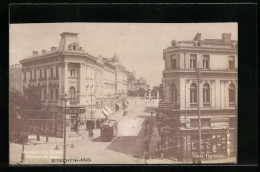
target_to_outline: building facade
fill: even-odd
[[[164,100],[159,103],[159,109],[166,114],[168,121],[163,124],[162,129],[166,133],[164,138],[172,140],[170,147],[169,152],[180,160],[187,161],[197,156],[200,149],[202,158],[224,158],[232,156],[236,156],[237,114],[237,96],[238,80],[237,76],[238,58],[238,54],[237,41],[231,40],[231,34],[227,33],[222,33],[222,39],[201,39],[201,35],[199,32],[192,41],[172,41],[171,46],[163,50],[163,57],[165,64],[165,68],[162,73],[163,77],[163,84],[165,96]],[[201,149],[199,147],[199,117],[201,124]]]
[[[85,52],[85,51],[80,45],[77,38],[78,34],[76,33],[65,32],[61,34],[61,38],[59,47],[52,47],[50,51],[42,50],[41,54],[34,50],[31,56],[20,61],[22,65],[22,80],[23,90],[35,88],[39,94],[43,106],[49,113],[49,118],[52,118],[54,122],[57,119],[61,119],[63,114],[63,109],[65,105],[63,97],[64,98],[65,93],[69,99],[66,105],[67,108],[83,109],[82,114],[67,115],[71,122],[68,130],[72,129],[79,130],[84,130],[85,126],[84,120],[92,108],[100,109],[107,107],[115,111],[116,104],[121,103],[126,97],[122,95],[118,96],[116,92],[126,92],[127,84],[126,82],[127,78],[125,69],[123,66],[124,72],[119,66],[119,61],[115,62],[113,60],[100,57],[95,57]],[[53,133],[60,133],[57,135],[62,136],[62,129],[61,125],[57,125],[53,122],[50,127]]]
[[[18,91],[22,92],[22,69],[20,64],[16,64],[14,65],[10,65],[9,70],[9,87]]]

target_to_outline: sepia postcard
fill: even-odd
[[[237,163],[237,135],[238,55],[238,23],[33,23],[29,24],[9,24],[10,37],[9,44],[9,143],[9,164],[14,165],[31,165],[42,164],[53,165],[64,164],[68,165],[75,164],[202,164]]]

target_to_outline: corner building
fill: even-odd
[[[59,47],[52,47],[50,51],[42,50],[41,54],[34,50],[32,55],[20,61],[22,65],[22,80],[23,90],[26,96],[26,90],[30,89],[34,89],[40,97],[43,106],[43,110],[48,111],[44,118],[54,119],[48,123],[41,121],[36,124],[42,126],[43,128],[47,127],[51,130],[52,134],[62,138],[63,131],[62,124],[57,119],[62,119],[64,104],[63,96],[67,94],[70,99],[66,104],[68,108],[81,109],[86,113],[78,114],[69,114],[67,115],[71,123],[67,127],[67,131],[75,130],[76,132],[85,130],[86,116],[89,116],[91,107],[95,109],[101,109],[106,107],[115,111],[116,104],[123,103],[126,97],[115,96],[118,91],[116,87],[116,81],[121,83],[122,91],[120,92],[126,92],[127,86],[127,70],[118,62],[114,63],[113,59],[108,59],[100,57],[95,57],[85,52],[85,51],[80,45],[77,38],[78,34],[76,33],[65,32],[60,34],[61,36]],[[116,70],[119,64],[121,65],[120,70]],[[115,78],[120,73],[121,78]]]
[[[171,46],[163,50],[163,57],[165,64],[165,68],[162,73],[163,77],[163,82],[165,97],[163,101],[159,103],[159,110],[166,114],[168,120],[162,125],[163,137],[162,141],[168,148],[168,154],[174,156],[181,161],[190,161],[199,154],[199,112],[201,120],[201,155],[202,159],[219,158],[224,158],[236,156],[237,144],[237,91],[238,85],[237,76],[238,56],[237,41],[231,40],[231,34],[227,33],[222,33],[222,39],[207,39],[201,40],[201,35],[199,32],[193,40],[183,41],[172,41]]]

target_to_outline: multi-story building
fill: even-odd
[[[163,72],[163,83],[165,95],[164,101],[159,103],[159,109],[168,117],[162,128],[166,142],[166,147],[169,147],[169,153],[184,161],[198,156],[200,150],[202,158],[223,158],[236,155],[237,111],[237,96],[238,80],[237,76],[238,58],[238,50],[237,41],[231,40],[231,34],[227,33],[222,33],[222,39],[201,39],[201,35],[199,32],[193,40],[185,41],[172,41],[171,46],[163,50],[163,57],[165,64],[165,68]],[[199,136],[201,134],[201,149],[199,147]],[[199,130],[199,117],[201,124],[201,132]]]
[[[116,92],[126,92],[127,80],[126,72],[121,70],[122,65],[119,67],[119,61],[115,62],[99,57],[95,57],[85,52],[85,51],[80,45],[77,38],[78,33],[63,32],[61,36],[59,47],[52,47],[50,51],[42,50],[41,54],[34,50],[31,56],[20,61],[22,65],[22,83],[24,90],[27,89],[35,88],[39,94],[44,108],[49,112],[49,118],[58,119],[62,117],[64,105],[64,95],[67,94],[69,98],[69,103],[66,104],[67,108],[84,109],[80,112],[86,112],[81,114],[67,115],[71,117],[71,124],[70,128],[77,130],[84,129],[84,119],[90,108],[100,108],[107,107],[115,110],[115,103],[119,103],[120,98],[116,99]],[[53,124],[50,128],[55,133],[62,133],[61,125],[56,126]]]
[[[14,65],[10,65],[9,70],[9,87],[18,91],[22,92],[22,69],[20,64],[16,64]]]
[[[128,72],[127,78],[128,86],[127,85],[128,94],[129,96],[133,96],[133,95],[135,91],[134,83],[135,81],[135,72]]]

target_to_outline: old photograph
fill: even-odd
[[[9,164],[14,165],[31,165],[42,164],[46,165],[97,164],[202,164],[237,163],[237,141],[238,67],[238,23],[36,23],[26,24],[9,24]]]

